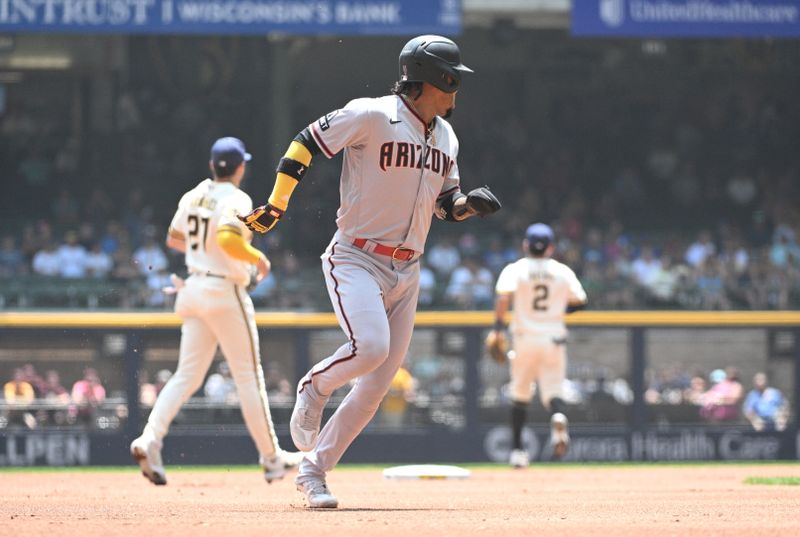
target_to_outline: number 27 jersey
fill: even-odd
[[[513,310],[511,327],[514,332],[560,334],[565,332],[564,318],[568,304],[582,303],[586,302],[586,294],[574,272],[567,266],[553,259],[525,257],[506,266],[501,273],[496,284],[496,293],[513,295]]]
[[[172,220],[169,232],[186,241],[185,261],[190,273],[209,273],[225,277],[242,285],[247,285],[250,279],[249,264],[243,261],[232,258],[221,249],[216,240],[217,230],[223,228],[239,233],[248,241],[252,238],[252,234],[238,219],[236,215],[247,215],[252,209],[252,200],[248,195],[230,182],[218,182],[206,179],[184,195]]]

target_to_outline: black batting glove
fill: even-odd
[[[243,222],[250,230],[263,234],[272,229],[286,212],[268,203],[252,210],[246,217],[238,216],[239,220]]]

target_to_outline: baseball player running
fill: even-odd
[[[268,232],[282,218],[294,189],[304,176],[313,157],[320,153],[329,158],[344,150],[337,224],[338,229],[321,258],[327,288],[335,313],[348,341],[333,354],[313,367],[299,382],[289,429],[296,447],[307,452],[294,481],[312,508],[336,508],[339,502],[326,485],[326,474],[335,466],[353,440],[373,417],[408,349],[413,329],[419,288],[419,262],[434,214],[442,220],[459,221],[475,215],[485,216],[498,210],[501,204],[487,188],[478,188],[465,195],[461,191],[457,159],[459,144],[452,128],[445,119],[453,110],[463,74],[473,72],[461,62],[459,48],[451,39],[427,34],[408,41],[399,55],[400,79],[386,97],[357,99],[311,123],[295,137],[277,168],[276,182],[268,203],[242,218],[253,231]],[[322,412],[332,392],[356,378],[354,386],[320,432]]]
[[[285,452],[280,449],[273,427],[259,354],[259,343],[253,304],[246,290],[250,277],[251,266],[255,266],[257,282],[267,276],[271,265],[264,254],[250,245],[251,234],[235,215],[252,210],[252,200],[239,187],[245,173],[246,162],[252,158],[238,138],[226,137],[217,140],[212,146],[210,166],[214,178],[205,180],[184,195],[172,220],[166,242],[168,246],[183,253],[190,275],[186,281],[176,280],[178,289],[175,310],[183,318],[178,367],[157,398],[142,435],[133,441],[130,448],[132,456],[138,461],[144,476],[157,486],[167,484],[161,456],[162,441],[181,406],[201,385],[219,344],[230,367],[237,389],[245,422],[260,454],[260,463],[268,483],[285,475],[286,469],[299,463],[302,454]]]
[[[526,417],[526,410],[533,397],[533,382],[538,382],[539,397],[551,415],[551,433],[550,442],[553,458],[560,459],[566,454],[569,445],[568,422],[565,412],[565,404],[561,397],[566,368],[566,353],[565,348],[567,332],[564,322],[564,315],[586,307],[587,296],[575,274],[569,267],[551,258],[555,246],[553,232],[548,225],[537,223],[528,227],[523,245],[527,256],[506,266],[501,273],[496,284],[495,328],[487,337],[487,342],[505,338],[505,314],[513,306],[511,329],[513,337],[513,351],[508,353],[510,365],[512,444],[510,464],[518,469],[529,465],[528,453],[523,449],[521,436]]]

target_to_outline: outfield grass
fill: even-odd
[[[749,477],[744,480],[744,484],[755,485],[784,485],[795,486],[800,485],[800,477]]]

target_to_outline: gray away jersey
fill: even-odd
[[[331,112],[308,126],[312,135],[324,154],[329,158],[344,149],[340,188],[340,207],[337,212],[337,225],[341,233],[351,238],[370,239],[389,246],[409,248],[423,253],[432,218],[436,214],[437,200],[460,189],[457,163],[458,142],[452,127],[443,119],[436,117],[432,133],[426,137],[426,126],[420,117],[399,96],[391,95],[386,97],[354,99],[341,109]]]

